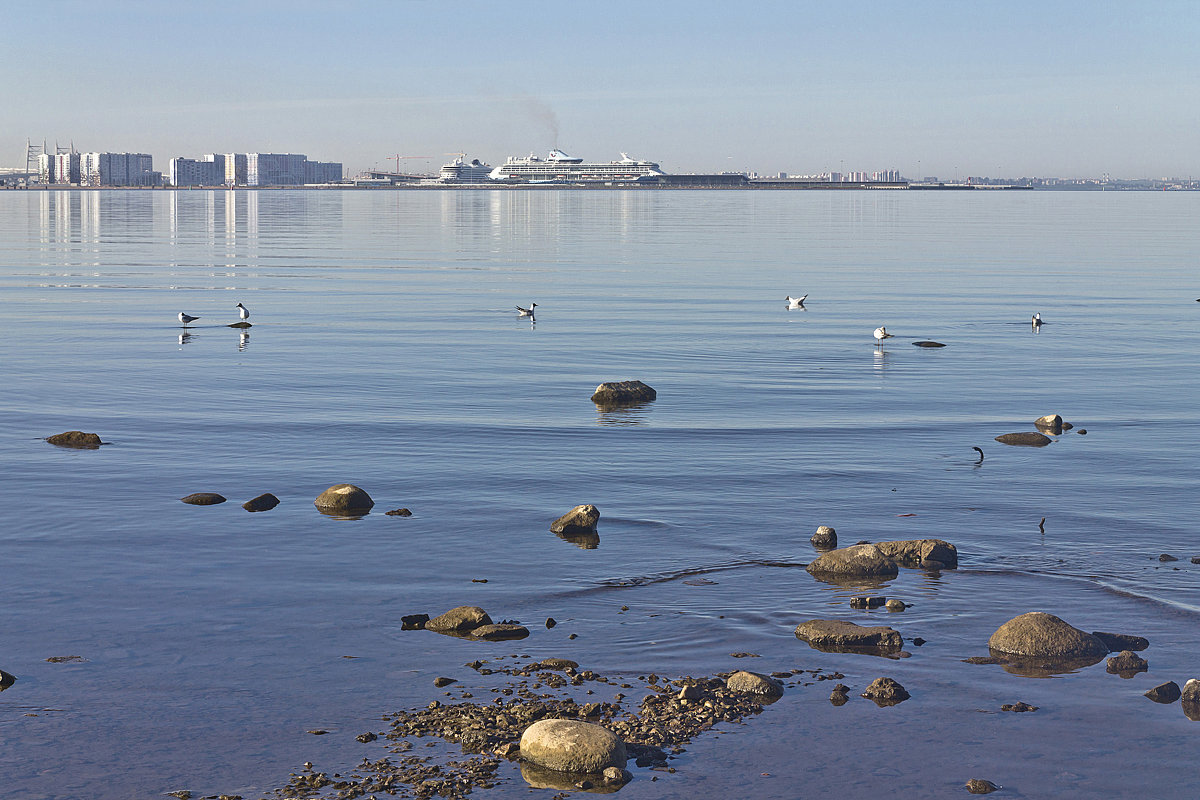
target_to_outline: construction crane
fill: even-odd
[[[428,160],[434,158],[434,156],[401,155],[400,155],[396,154],[388,157],[384,160],[396,160],[396,166],[395,171],[398,175],[401,172],[400,167],[400,160],[409,159],[421,159]]]

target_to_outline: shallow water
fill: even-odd
[[[622,797],[697,796],[952,796],[969,777],[987,777],[1020,797],[1190,796],[1199,725],[1139,695],[1158,682],[1194,677],[1200,615],[1195,455],[1200,197],[1189,194],[978,192],[12,192],[0,192],[0,399],[0,467],[8,479],[0,666],[19,680],[0,696],[2,797],[143,798],[178,789],[260,796],[307,760],[334,771],[373,751],[353,740],[387,712],[443,699],[436,674],[484,684],[463,662],[511,653],[570,657],[603,674],[687,674],[819,667],[843,672],[855,693],[883,673],[902,681],[914,700],[886,710],[861,700],[833,709],[824,683],[792,692],[755,719],[694,742],[656,782],[642,769]],[[1002,621],[1031,609],[1054,612],[1081,628],[1143,634],[1152,670],[1126,682],[1097,666],[1045,681],[965,663]],[[933,576],[909,569],[877,591],[914,603],[903,615],[850,610],[852,591],[819,583],[798,567],[814,557],[807,538],[822,523],[850,542],[938,536],[958,545],[962,568]],[[877,621],[929,642],[901,661],[814,652],[791,634],[797,622],[817,616]],[[399,616],[463,604],[531,625],[529,640],[495,646],[400,630]],[[637,378],[658,389],[659,400],[632,410],[601,412],[587,399],[598,382]],[[318,515],[311,499],[341,481],[364,486],[378,505],[354,522]],[[582,549],[547,532],[551,519],[586,501],[602,509],[598,548]],[[1078,426],[1044,449],[1007,447],[992,440],[1055,411]],[[110,444],[94,452],[57,449],[39,438],[70,429],[96,431]],[[238,504],[268,490],[283,501],[274,511],[248,515]],[[220,491],[231,503],[195,508],[177,499],[194,491]],[[999,704],[1021,700],[1043,707],[1036,714],[999,714]],[[238,301],[250,308],[252,329],[232,330]],[[491,796],[527,795],[515,774]],[[537,323],[517,318],[513,305],[538,302]],[[805,310],[785,311],[783,296],[807,293]],[[881,324],[897,336],[876,348],[870,331]],[[201,317],[185,332],[174,318],[180,310]],[[382,514],[405,505],[410,519]]]

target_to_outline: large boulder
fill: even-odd
[[[652,401],[656,399],[656,391],[638,379],[629,381],[605,382],[600,384],[591,397],[592,402],[602,406],[609,406]]]
[[[1042,612],[1030,612],[1014,618],[1005,623],[989,638],[988,645],[993,654],[1002,654],[1020,659],[1038,659],[1050,661],[1076,661],[1094,663],[1110,653],[1108,647],[1098,638],[1072,626],[1055,615]]]
[[[784,692],[784,687],[780,682],[766,675],[747,671],[736,671],[726,679],[726,685],[729,690],[736,693],[760,695],[768,697],[780,697]]]
[[[609,730],[599,725],[575,720],[559,719],[545,719],[530,725],[522,734],[519,745],[522,758],[544,768],[558,772],[583,773],[597,773],[608,767],[623,767],[628,759],[624,743]]]
[[[874,544],[883,555],[896,561],[901,565],[910,567],[943,568],[956,568],[958,564],[958,555],[955,545],[939,539],[917,539],[882,542]]]
[[[813,648],[826,652],[869,652],[879,654],[895,653],[900,651],[904,645],[900,633],[887,626],[867,627],[843,620],[828,620],[814,619],[799,623],[794,632],[796,637],[810,644]]]
[[[824,553],[810,563],[806,569],[812,575],[822,578],[895,577],[898,573],[898,567],[895,561],[888,557],[874,544],[862,544],[837,549]]]
[[[103,443],[97,433],[87,433],[80,431],[68,431],[45,438],[46,441],[57,446],[81,449],[98,449]]]
[[[321,512],[332,514],[347,514],[368,512],[373,506],[374,502],[367,492],[356,486],[349,484],[339,484],[326,489],[313,502]]]
[[[576,506],[565,514],[554,521],[550,527],[551,532],[563,534],[580,534],[594,531],[600,517],[600,513],[595,505],[588,504]]]
[[[476,606],[461,606],[450,610],[425,622],[424,628],[428,630],[443,631],[454,631],[467,632],[485,625],[493,624],[492,620],[485,610]]]

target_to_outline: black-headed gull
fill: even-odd
[[[797,309],[804,306],[804,302],[807,297],[807,294],[798,298],[795,298],[789,295],[785,299],[788,309]]]
[[[538,304],[531,302],[529,307],[527,308],[516,306],[516,309],[521,317],[534,317],[534,310]]]
[[[185,326],[194,321],[201,317],[189,315],[183,312],[179,312],[178,317],[179,321]]]
[[[887,338],[893,338],[895,335],[887,333],[885,327],[882,326],[874,330],[873,335],[879,344],[880,343]]]
[[[242,321],[247,320],[250,315],[248,309],[245,308],[242,303],[239,302],[236,307],[239,309],[239,316]]]

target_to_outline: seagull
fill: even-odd
[[[893,338],[895,335],[887,333],[885,327],[882,326],[874,330],[873,335],[877,342],[877,344],[882,342],[885,338]]]
[[[240,319],[244,321],[248,319],[249,315],[249,311],[239,302],[236,307],[239,309],[239,313]]]
[[[185,326],[195,320],[201,318],[197,316],[192,316],[187,314],[183,312],[179,312],[178,317],[179,321]]]
[[[528,308],[517,306],[515,307],[521,317],[534,317],[534,310],[538,304],[531,302],[530,307]]]
[[[791,297],[790,295],[785,298],[785,300],[788,304],[787,308],[790,310],[793,309],[797,309],[803,307],[805,299],[807,298],[807,294],[798,298]]]
[[[1039,311],[1032,316],[1032,323],[1035,327],[1041,325],[1043,322]]]

